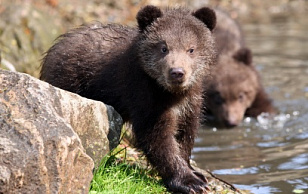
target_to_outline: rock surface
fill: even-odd
[[[122,120],[112,107],[107,106],[100,102],[90,100],[54,87],[46,83],[25,74],[17,73],[6,71],[0,69],[0,193],[88,193],[90,182],[92,178],[92,172],[94,164],[98,165],[101,159],[109,150],[117,145],[119,141]],[[114,141],[109,142],[107,138],[111,138]]]

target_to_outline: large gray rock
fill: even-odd
[[[17,73],[6,71],[0,69],[0,193],[88,193],[89,185],[92,178],[92,171],[95,163],[97,165],[101,159],[109,150],[117,145],[119,141],[122,120],[112,107],[107,106],[100,102],[89,100],[72,93],[59,89],[25,74]],[[108,137],[113,140],[109,142]]]

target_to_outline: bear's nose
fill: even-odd
[[[233,128],[233,127],[237,126],[237,124],[233,122],[231,122],[227,120],[225,121],[224,122],[225,127],[229,128]]]
[[[183,69],[184,68],[171,68],[169,72],[171,79],[175,81],[183,81],[183,78],[185,73]]]
[[[229,118],[224,120],[225,127],[230,128],[232,128],[238,125],[240,123],[234,118]]]

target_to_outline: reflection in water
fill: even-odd
[[[280,23],[268,24],[264,24],[244,25],[244,30],[246,35],[247,43],[254,53],[254,61],[263,78],[264,85],[271,96],[274,100],[274,105],[279,109],[280,114],[273,117],[263,114],[256,119],[246,118],[243,122],[241,126],[231,130],[218,130],[215,128],[200,129],[199,135],[196,140],[195,147],[193,151],[193,158],[201,168],[208,169],[220,177],[242,189],[247,189],[254,193],[291,193],[296,189],[304,190],[308,194],[308,37],[307,33],[308,29],[308,19],[304,17],[295,19],[290,18],[286,21]]]

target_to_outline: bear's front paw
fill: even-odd
[[[207,185],[207,181],[205,177],[200,173],[195,171],[189,171],[191,172],[187,172],[187,174],[181,175],[180,174],[176,177],[172,178],[171,180],[167,182],[167,186],[170,191],[175,193],[192,194],[205,194],[210,190],[208,186]]]

